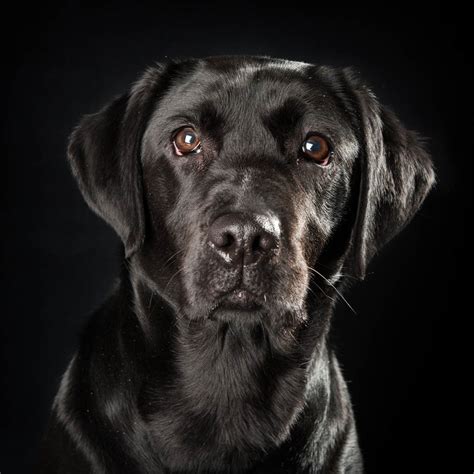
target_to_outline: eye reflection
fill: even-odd
[[[177,132],[174,137],[173,143],[175,151],[178,156],[186,155],[192,153],[199,153],[201,150],[201,141],[196,131],[191,127],[184,127]]]
[[[322,136],[314,134],[310,136],[303,142],[302,147],[302,151],[304,155],[318,163],[318,164],[323,166],[328,164],[332,155],[329,144]]]

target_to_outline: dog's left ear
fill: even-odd
[[[84,117],[71,135],[68,148],[68,159],[83,196],[90,207],[109,224],[113,227],[124,243],[126,257],[130,257],[141,245],[145,236],[145,221],[142,191],[141,163],[140,158],[142,137],[149,118],[158,100],[159,91],[163,89],[163,67],[159,66],[149,70],[131,90],[113,101],[98,112]]]
[[[353,88],[357,98],[363,130],[363,146],[361,152],[361,166],[359,198],[356,220],[352,234],[348,265],[353,274],[361,280],[365,277],[367,265],[376,252],[393,237],[409,222],[424,200],[428,192],[435,182],[435,176],[431,160],[415,133],[406,129],[392,112],[378,103],[374,95],[363,85],[355,83],[352,76]]]

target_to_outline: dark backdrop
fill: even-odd
[[[340,303],[335,317],[334,336],[354,405],[363,453],[368,472],[439,472],[448,465],[458,439],[451,421],[465,415],[458,397],[463,385],[457,378],[458,349],[456,332],[466,311],[459,306],[462,297],[460,273],[466,265],[467,222],[472,212],[471,178],[472,132],[468,126],[467,87],[472,78],[456,16],[467,14],[432,3],[345,7],[340,4],[332,8],[317,3],[259,7],[240,3],[195,4],[170,0],[167,5],[151,4],[147,6],[63,2],[62,6],[31,7],[19,3],[3,9],[2,102],[2,272],[2,403],[0,472],[28,472],[63,370],[76,347],[78,333],[91,311],[104,299],[117,273],[117,236],[86,207],[65,163],[65,148],[68,135],[83,113],[93,112],[136,79],[141,69],[165,58],[225,54],[260,54],[339,66],[353,65],[373,86],[381,101],[391,106],[406,125],[426,136],[436,165],[439,183],[412,224],[373,261],[367,281],[354,287],[346,297],[358,312],[356,316]]]

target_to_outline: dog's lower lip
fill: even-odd
[[[258,302],[257,298],[248,291],[243,289],[239,289],[225,296],[218,306],[220,310],[221,309],[225,310],[227,309],[232,310],[249,311],[253,311],[257,310],[261,308],[261,304]]]

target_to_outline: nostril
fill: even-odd
[[[264,252],[267,252],[271,250],[276,246],[276,242],[274,237],[268,233],[264,233],[264,234],[258,236],[257,240],[258,244],[258,250],[260,250]]]
[[[256,235],[253,240],[252,243],[251,248],[252,254],[261,250],[261,237],[260,235]]]
[[[220,229],[217,229],[210,233],[210,241],[218,248],[224,249],[231,247],[235,240],[235,238],[232,233],[228,231],[224,231]]]
[[[266,233],[258,234],[253,238],[251,248],[252,253],[266,253],[276,247],[276,241],[274,237],[270,234]]]
[[[218,240],[219,241],[215,244],[221,248],[226,248],[231,247],[235,240],[235,237],[229,232],[224,232],[219,236]]]

